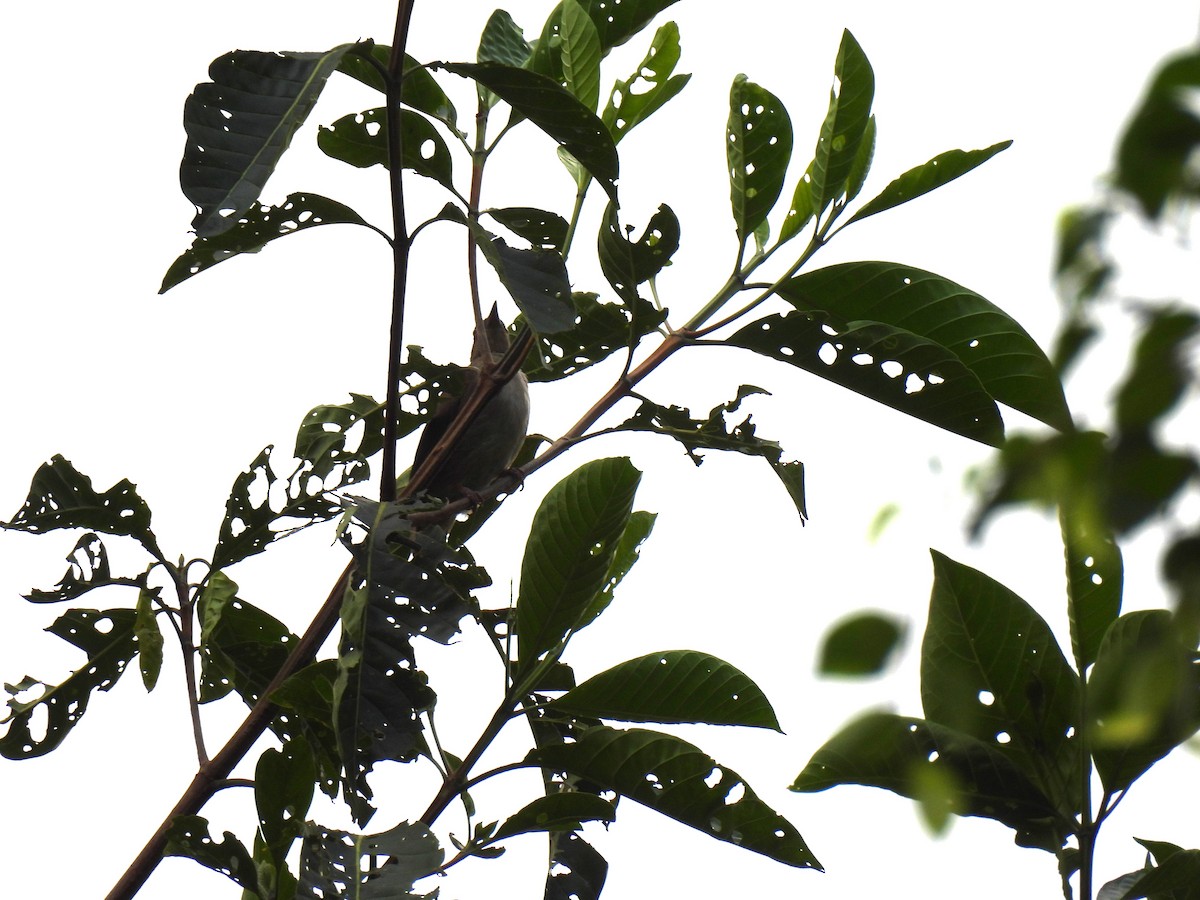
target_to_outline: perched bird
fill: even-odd
[[[467,497],[483,489],[511,465],[525,439],[529,417],[529,400],[527,378],[519,371],[484,406],[423,488],[431,494],[449,500]],[[469,367],[465,371],[462,396],[470,396],[479,380],[480,372],[494,368],[509,347],[508,335],[495,304],[483,323],[483,334],[476,328]],[[421,435],[411,471],[415,474],[450,426],[461,403],[460,397],[443,397]]]

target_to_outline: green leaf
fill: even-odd
[[[904,624],[892,617],[877,613],[862,612],[843,619],[835,625],[825,637],[821,648],[818,669],[821,675],[850,676],[879,675],[902,642],[906,630]]]
[[[827,115],[822,125],[811,168],[813,204],[818,215],[845,191],[847,182],[858,158],[859,148],[868,127],[874,90],[874,74],[868,59],[851,33],[847,30],[843,34],[835,64],[835,84],[831,92]]]
[[[909,170],[890,183],[880,194],[861,207],[846,223],[857,221],[903,204],[922,195],[937,189],[976,168],[1011,145],[1011,140],[997,143],[984,149],[967,151],[955,149],[939,154],[922,165]]]
[[[960,814],[994,819],[1017,831],[1017,843],[1056,852],[1065,838],[1053,805],[1005,754],[990,742],[981,741],[940,723],[879,712],[865,714],[846,726],[817,751],[790,788],[797,792],[819,792],[838,785],[857,784],[885,789],[902,796],[918,799],[929,770],[946,772],[961,788],[954,807]]]
[[[263,897],[258,883],[257,868],[250,853],[242,842],[231,832],[225,831],[219,844],[210,836],[208,819],[193,815],[177,815],[172,821],[166,836],[166,845],[162,855],[187,857],[214,871],[221,873],[232,880],[254,897]]]
[[[313,475],[324,480],[336,471],[338,481],[345,484],[369,477],[369,459],[383,447],[384,405],[366,395],[352,393],[350,403],[317,406],[307,413],[297,433],[294,452],[296,457],[311,464]],[[401,437],[415,429],[415,424],[406,431],[402,425],[398,430]]]
[[[811,166],[799,180],[794,190],[790,208],[781,225],[778,244],[782,244],[794,237],[813,219],[816,213],[813,194],[812,170]]]
[[[619,173],[619,164],[615,144],[605,125],[592,111],[554,80],[525,69],[492,63],[443,63],[437,65],[454,74],[473,79],[499,96],[515,110],[543,131],[574,157],[600,184],[612,200],[616,201],[616,183]]]
[[[436,838],[423,823],[403,822],[388,831],[372,835],[358,835],[310,824],[306,826],[301,857],[298,896],[316,898],[353,897],[357,900],[431,900],[437,893],[417,894],[412,891],[414,882],[434,873],[441,867],[445,855]],[[387,856],[387,862],[379,866],[379,856]]]
[[[593,622],[606,610],[613,600],[616,589],[640,557],[640,546],[649,536],[653,529],[657,514],[641,511],[634,511],[619,541],[601,591],[597,595],[581,619],[576,630],[580,630]]]
[[[1088,681],[1089,724],[1092,729],[1092,753],[1096,768],[1108,793],[1125,790],[1152,765],[1200,729],[1200,675],[1175,620],[1167,610],[1148,610],[1124,614],[1111,626],[1102,643]]]
[[[502,238],[490,235],[479,227],[478,246],[520,309],[530,327],[539,334],[554,334],[572,328],[574,317],[570,308],[571,288],[563,258],[557,250],[511,248]]]
[[[599,900],[608,870],[607,860],[577,832],[565,831],[549,834],[551,851],[544,892],[544,900]]]
[[[593,21],[598,36],[602,55],[606,56],[611,49],[624,43],[644,28],[657,14],[678,0],[620,0],[614,3],[609,0],[577,0]],[[534,52],[525,65],[530,69],[560,82],[563,78],[561,46],[562,20],[563,11],[561,2],[552,10],[545,23],[539,38],[534,43]]]
[[[681,91],[691,78],[690,74],[672,75],[680,57],[679,30],[675,22],[667,22],[657,30],[649,50],[635,71],[625,80],[616,80],[601,116],[613,137],[617,143],[635,127],[650,116]]]
[[[509,207],[507,208],[486,210],[485,214],[490,216],[506,228],[528,241],[536,248],[561,252],[565,243],[569,226],[565,219],[553,212],[527,207]]]
[[[727,345],[742,347],[802,369],[890,407],[960,435],[997,446],[1003,438],[1003,424],[994,401],[979,380],[949,349],[901,328],[878,322],[862,321],[842,325],[821,312],[794,312],[782,315],[774,314],[746,325],[726,340]]]
[[[389,168],[386,108],[380,107],[341,117],[329,127],[319,126],[317,138],[318,146],[326,155],[360,168],[378,165]],[[403,168],[437,181],[449,190],[454,190],[451,154],[445,142],[432,122],[421,114],[408,110],[400,110],[400,124]]]
[[[164,293],[196,274],[243,253],[257,253],[273,240],[322,225],[337,224],[353,224],[370,228],[369,224],[350,207],[320,195],[304,193],[292,193],[281,204],[274,206],[263,205],[257,201],[226,230],[216,236],[195,238],[191,246],[172,263],[164,277],[158,293]]]
[[[33,477],[26,500],[11,520],[0,524],[2,528],[38,534],[65,528],[81,528],[108,534],[132,537],[157,559],[164,558],[150,526],[151,512],[144,500],[137,494],[136,486],[125,478],[102,494],[96,492],[89,478],[75,469],[71,462],[57,454],[41,465]]]
[[[80,537],[70,554],[66,558],[70,566],[52,591],[33,589],[24,596],[29,601],[35,603],[53,603],[77,598],[95,588],[115,584],[140,587],[143,579],[116,577],[112,576],[106,549],[100,538],[91,531]]]
[[[89,661],[57,686],[28,677],[15,684],[6,684],[8,713],[0,723],[8,726],[0,741],[0,755],[15,760],[39,757],[54,750],[85,714],[93,690],[111,690],[138,650],[135,632],[136,612],[132,609],[71,609],[62,615],[46,630],[84,651]],[[35,738],[31,726],[35,718],[43,737]]]
[[[564,79],[567,88],[584,106],[593,111],[597,109],[600,89],[600,70],[601,50],[598,31],[592,20],[577,0],[561,0],[561,14],[560,49]]]
[[[695,722],[719,725],[739,725],[781,730],[770,703],[759,687],[741,671],[721,659],[698,651],[680,650],[655,653],[623,662],[585,681],[550,704],[550,708],[570,714],[631,722],[675,723]]]
[[[463,136],[457,127],[457,113],[451,101],[429,71],[408,54],[404,55],[401,97],[402,104],[432,117],[448,126],[456,135]],[[388,66],[391,53],[390,46],[370,43],[370,48],[365,44],[358,45],[354,51],[343,56],[338,66],[338,71],[348,75],[386,95],[387,86],[378,68],[365,60],[362,52],[367,51],[385,70]]]
[[[326,82],[353,44],[343,44],[329,51],[313,53],[275,53],[236,50],[215,60],[208,70],[213,82],[199,83],[184,105],[184,123],[187,139],[179,176],[183,193],[198,209],[192,225],[199,237],[211,237],[231,228],[259,197],[270,175],[318,98]]]
[[[730,91],[729,114],[726,131],[726,152],[730,183],[731,202],[738,239],[744,244],[752,233],[764,222],[779,196],[790,160],[793,140],[791,122],[786,109],[775,95],[739,74],[734,80]]]
[[[982,741],[1008,757],[1067,816],[1080,810],[1079,779],[1079,678],[1066,662],[1046,622],[1020,597],[986,575],[932,550],[935,576],[921,658],[922,697],[926,718]]]
[[[139,594],[135,611],[134,631],[137,642],[141,675],[147,691],[153,690],[160,674],[163,657],[163,638],[152,603],[158,597],[159,589],[142,588]]]
[[[1137,839],[1139,843],[1154,852],[1157,866],[1147,865],[1145,869],[1125,876],[1111,893],[1101,893],[1102,897],[1118,900],[1139,900],[1145,898],[1172,900],[1198,900],[1200,896],[1200,850],[1185,850],[1168,844]]]
[[[1175,408],[1196,381],[1194,366],[1194,351],[1196,338],[1200,333],[1200,315],[1190,310],[1167,306],[1147,313],[1133,352],[1130,367],[1116,393],[1114,417],[1116,429],[1121,432],[1147,431]]]
[[[1074,658],[1078,671],[1082,673],[1094,662],[1105,633],[1120,613],[1122,600],[1123,568],[1121,552],[1113,537],[1093,517],[1064,505],[1059,512],[1060,524],[1063,536],[1068,590],[1068,614]]]
[[[855,199],[861,191],[871,167],[876,141],[877,127],[875,115],[870,115],[847,180],[846,201],[848,203]]]
[[[760,800],[739,774],[719,764],[690,743],[669,735],[638,729],[624,731],[601,726],[589,727],[577,742],[533,750],[526,760],[543,767],[566,772],[603,786],[710,836],[792,866],[822,868],[794,826]]]
[[[593,794],[575,791],[544,796],[536,799],[502,823],[488,843],[493,843],[516,835],[534,832],[575,831],[586,821],[601,821],[607,824],[615,820],[616,810],[613,803]]]
[[[608,458],[586,463],[550,489],[536,513],[523,558],[516,616],[520,664],[527,667],[548,651],[552,650],[577,626],[604,587],[610,566],[631,516],[633,500],[641,475],[626,458]]]
[[[950,350],[977,377],[992,398],[1060,430],[1072,430],[1072,423],[1059,379],[1042,350],[1015,320],[978,294],[940,276],[912,267],[890,262],[858,262],[832,266],[797,276],[780,287],[779,294],[802,311],[822,310],[837,318],[830,325],[866,320],[900,328]]]
[[[477,52],[477,61],[481,63],[492,62],[510,66],[522,67],[529,58],[531,50],[529,43],[525,40],[523,31],[506,10],[498,9],[491,14],[482,32]]]
[[[665,204],[660,205],[637,241],[632,239],[632,227],[621,228],[617,206],[609,202],[598,236],[598,257],[603,274],[619,297],[629,306],[637,303],[637,286],[654,278],[669,264],[680,243],[680,224],[673,210]]]
[[[305,818],[312,802],[317,771],[311,751],[304,739],[295,739],[285,743],[281,749],[270,747],[263,751],[257,762],[254,781],[254,792],[259,824],[259,831],[269,851],[276,871],[285,868],[285,858],[294,841],[301,837],[304,831]]]

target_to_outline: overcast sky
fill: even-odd
[[[9,132],[0,149],[6,180],[0,386],[8,424],[0,450],[0,516],[17,511],[37,464],[60,452],[103,488],[126,476],[138,484],[167,555],[209,554],[232,478],[269,442],[289,448],[299,420],[311,406],[384,391],[389,260],[385,245],[361,228],[321,228],[221,266],[159,298],[161,273],[188,244],[192,209],[178,190],[182,103],[212,59],[231,49],[320,50],[365,37],[391,40],[389,4],[212,0],[201,8],[156,4],[6,4],[0,12],[13,75],[0,86]],[[580,676],[650,651],[688,647],[715,653],[754,677],[772,700],[787,735],[695,726],[678,732],[733,769],[799,828],[829,874],[788,869],[623,803],[612,831],[595,839],[610,861],[609,896],[798,896],[852,900],[918,891],[930,896],[1058,895],[1054,857],[1013,846],[1010,831],[985,820],[959,820],[942,840],[926,837],[911,803],[884,792],[845,788],[810,797],[785,791],[815,749],[854,713],[876,704],[919,715],[915,665],[931,578],[929,546],[986,571],[1032,602],[1067,642],[1054,522],[1033,512],[1003,517],[978,545],[964,545],[962,472],[989,451],[801,374],[734,353],[682,354],[644,386],[654,399],[706,411],[749,382],[774,392],[749,404],[760,432],[808,465],[810,524],[804,529],[768,469],[749,457],[713,455],[697,470],[672,443],[649,437],[595,441],[538,473],[481,535],[474,551],[497,583],[484,605],[505,603],[531,513],[553,482],[588,457],[623,454],[646,473],[636,507],[660,513],[657,528],[609,614],[571,646]],[[1049,280],[1055,218],[1065,206],[1088,200],[1110,160],[1114,138],[1158,59],[1196,38],[1197,4],[1154,0],[1097,16],[1095,3],[842,2],[717,4],[684,0],[663,16],[680,22],[684,52],[679,70],[696,73],[684,94],[622,144],[622,197],[630,222],[641,223],[664,201],[680,215],[684,243],[658,288],[680,323],[723,282],[735,252],[723,147],[729,81],[741,71],[779,96],[791,112],[797,149],[789,184],[802,172],[823,117],[841,29],[853,31],[875,67],[879,140],[865,197],[936,153],[1014,139],[1013,147],[964,180],[842,234],[813,265],[856,259],[891,259],[937,272],[989,297],[1048,347],[1059,313]],[[135,671],[92,702],[85,720],[53,755],[24,763],[0,762],[0,830],[11,896],[94,897],[107,891],[190,780],[194,764],[177,660],[169,655],[159,689],[147,699]],[[17,594],[56,583],[74,536],[0,534],[0,678],[60,680],[81,661],[62,641],[40,632],[61,610],[24,604]],[[376,103],[364,88],[335,78],[263,196],[268,203],[301,189],[339,198],[382,225],[388,218],[381,170],[351,171],[314,150],[315,126]],[[315,529],[231,570],[245,597],[302,630],[345,560],[327,530]],[[466,360],[469,317],[458,234],[444,228],[417,245],[409,337],[437,360]],[[1176,806],[1175,778],[1196,783],[1197,759],[1178,754],[1141,782],[1106,828],[1099,855],[1102,880],[1141,865],[1132,835],[1200,847],[1200,825]],[[841,616],[870,606],[910,620],[907,651],[883,680],[837,684],[812,676],[820,636]],[[460,646],[421,657],[439,690],[442,739],[462,753],[490,712],[470,702],[499,679],[488,649],[471,633]],[[545,206],[569,214],[572,186],[547,142],[518,132],[491,172],[484,204]],[[441,883],[444,898],[538,896],[544,842],[517,838],[502,861],[467,863]],[[409,49],[418,59],[471,59],[490,5],[418,2]],[[614,372],[581,376],[578,387],[534,387],[532,430],[551,434],[573,421]],[[142,893],[147,899],[236,896],[221,878],[187,861],[169,860]],[[431,785],[416,769],[380,770],[376,794],[416,797],[370,823],[378,831],[424,808]],[[1109,355],[1068,385],[1068,399],[1084,421],[1103,422],[1103,388],[1124,359]],[[1128,606],[1162,605],[1154,580],[1154,534],[1131,547]],[[250,843],[253,817],[249,791],[225,792],[204,813]],[[477,796],[483,819],[501,819],[527,798],[517,778]],[[612,56],[603,78],[626,77],[644,52],[652,30]],[[212,750],[241,717],[233,700],[210,710]],[[532,38],[552,4],[540,0],[508,7]],[[871,519],[887,503],[901,512],[876,544],[865,541]],[[576,288],[601,290],[599,275],[583,261],[571,271]],[[488,760],[498,764],[525,752],[516,729]],[[1151,262],[1130,275],[1148,296],[1159,289]],[[461,116],[469,119],[471,86],[450,79]],[[597,210],[591,210],[577,250],[589,251]],[[349,823],[320,805],[311,814],[329,826]],[[143,564],[111,543],[115,566]],[[132,605],[114,592],[89,603]],[[1011,429],[1032,424],[1005,411]]]

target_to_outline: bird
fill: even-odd
[[[450,501],[476,495],[511,466],[521,447],[527,432],[530,408],[527,378],[520,370],[481,409],[422,489],[432,495]],[[499,316],[497,305],[493,305],[491,312],[474,331],[470,366],[464,370],[463,397],[470,396],[479,381],[480,373],[495,367],[509,348],[508,332]],[[462,402],[461,397],[445,395],[439,400],[435,413],[423,429],[410,471],[416,473],[449,428]]]

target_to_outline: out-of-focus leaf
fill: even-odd
[[[161,670],[164,640],[160,629],[152,602],[157,597],[158,589],[141,588],[136,606],[134,631],[138,649],[139,665],[144,685],[149,692],[155,688]]]
[[[348,206],[319,195],[306,193],[292,193],[281,204],[274,206],[264,205],[256,201],[219,235],[195,238],[190,248],[175,260],[166,272],[159,290],[162,294],[196,274],[243,253],[257,253],[273,240],[318,226],[332,224],[351,224],[370,227],[366,221]]]
[[[984,149],[965,151],[957,149],[943,152],[922,165],[909,170],[890,183],[879,195],[865,204],[848,220],[847,224],[895,207],[939,188],[976,168],[1011,145],[1011,140],[998,143]]]
[[[491,841],[499,841],[516,835],[533,832],[568,831],[577,830],[584,821],[602,821],[606,824],[615,820],[616,812],[613,803],[593,794],[573,791],[545,796],[536,799],[501,824]]]
[[[189,858],[214,871],[221,873],[239,885],[251,896],[257,898],[266,896],[258,882],[256,867],[250,853],[242,842],[231,832],[225,831],[219,844],[210,836],[208,819],[195,815],[174,817],[167,834],[163,856],[180,856]]]
[[[303,835],[306,816],[312,801],[317,773],[312,754],[306,742],[301,739],[295,739],[285,743],[281,749],[267,748],[260,756],[255,769],[254,791],[259,823],[259,831],[269,850],[276,870],[285,868],[285,858],[294,841]]]
[[[20,510],[7,522],[0,523],[0,527],[29,533],[40,534],[63,528],[81,528],[108,534],[132,537],[157,559],[164,559],[150,526],[151,512],[144,500],[137,494],[136,486],[127,479],[122,480],[100,495],[92,486],[91,479],[75,469],[71,462],[56,454],[50,461],[41,465],[33,477],[27,497]]]
[[[359,168],[367,168],[374,165],[389,167],[386,108],[380,107],[344,116],[328,127],[320,126],[316,142],[326,155]],[[425,116],[410,110],[400,110],[402,167],[418,174],[435,180],[450,190],[454,189],[452,159],[449,149],[436,128]]]
[[[818,215],[844,192],[869,123],[874,89],[874,74],[866,55],[848,29],[843,35],[835,63],[835,84],[831,92],[828,111],[820,132],[811,167],[813,207]]]
[[[116,577],[112,576],[106,550],[103,543],[96,534],[89,532],[80,537],[72,551],[66,558],[70,566],[54,590],[48,591],[33,589],[24,598],[34,603],[49,603],[75,599],[95,588],[113,584],[140,586],[140,579]]]
[[[679,30],[675,22],[667,22],[657,30],[649,50],[635,71],[627,80],[616,80],[601,117],[617,142],[681,91],[691,78],[690,74],[672,75],[680,57]]]
[[[902,796],[916,799],[920,794],[922,769],[947,769],[962,788],[956,804],[963,815],[992,818],[1015,830],[1017,844],[1057,852],[1063,845],[1069,824],[1058,819],[1053,802],[1043,795],[1024,773],[992,742],[982,741],[939,723],[885,713],[868,713],[847,725],[817,751],[790,788],[798,792],[819,792],[838,785],[857,784],[886,789]]]
[[[403,822],[386,832],[372,835],[358,835],[310,824],[306,826],[301,855],[298,897],[308,900],[335,900],[352,897],[362,900],[432,900],[438,893],[418,894],[413,891],[413,883],[436,872],[444,861],[444,853],[435,837],[424,824]],[[381,856],[388,857],[385,865],[377,865]]]
[[[1120,549],[1110,534],[1097,523],[1091,521],[1085,511],[1081,516],[1065,506],[1060,509],[1060,525],[1063,535],[1067,577],[1068,613],[1074,657],[1078,671],[1082,673],[1094,662],[1105,633],[1121,612],[1123,581],[1123,567]]]
[[[903,640],[906,628],[898,619],[878,613],[862,612],[843,619],[834,626],[823,640],[818,667],[819,673],[826,676],[866,676],[880,673]]]
[[[1190,310],[1168,307],[1155,309],[1147,314],[1143,327],[1133,351],[1130,367],[1117,391],[1115,402],[1115,426],[1121,433],[1147,430],[1176,406],[1186,391],[1196,380],[1190,361],[1195,357],[1192,346],[1200,333],[1200,315]]]
[[[259,197],[274,168],[316,102],[326,82],[353,44],[343,44],[329,51],[313,53],[234,51],[214,60],[209,69],[210,82],[199,84],[184,103],[184,122],[187,140],[179,174],[184,195],[198,207],[192,225],[199,237],[211,237],[231,228]]]
[[[1057,226],[1057,246],[1054,273],[1059,294],[1071,308],[1077,308],[1096,298],[1104,289],[1115,272],[1115,266],[1107,247],[1108,230],[1114,214],[1110,208],[1082,206],[1068,209],[1060,216]]]
[[[624,731],[601,726],[589,727],[577,742],[533,750],[526,760],[544,767],[584,778],[717,839],[728,842],[792,866],[822,868],[794,826],[760,800],[739,774],[717,763],[698,748],[679,738],[638,728]]]
[[[1077,813],[1082,802],[1079,792],[1079,679],[1064,658],[1048,626],[1032,607],[1010,590],[984,574],[932,550],[935,577],[921,659],[921,691],[926,718],[985,742],[1009,758],[1067,816]]]
[[[739,725],[781,730],[768,698],[749,677],[725,661],[698,651],[683,650],[654,653],[621,663],[592,677],[552,702],[551,709],[582,716],[631,722],[677,723],[694,722],[721,725]]]
[[[1162,511],[1184,488],[1188,481],[1200,474],[1200,461],[1189,449],[1177,452],[1161,447],[1152,430],[1139,430],[1119,432],[1110,449],[1109,461],[1111,466],[1107,482],[1100,487],[1106,490],[1108,520],[1118,534],[1127,533]]]
[[[7,713],[0,723],[8,725],[0,741],[0,755],[16,760],[41,756],[55,749],[85,714],[93,690],[109,691],[118,680],[138,650],[135,628],[136,614],[134,609],[111,609],[107,610],[71,609],[64,613],[46,630],[84,651],[88,658],[87,664],[76,670],[60,684],[54,685],[28,677],[15,684],[4,684],[9,695]],[[34,721],[39,723],[40,736],[34,734]]]
[[[770,92],[739,74],[734,80],[730,92],[726,139],[727,168],[729,173],[731,202],[738,240],[744,243],[765,220],[779,196],[791,155],[793,135],[790,117],[781,101]]]

